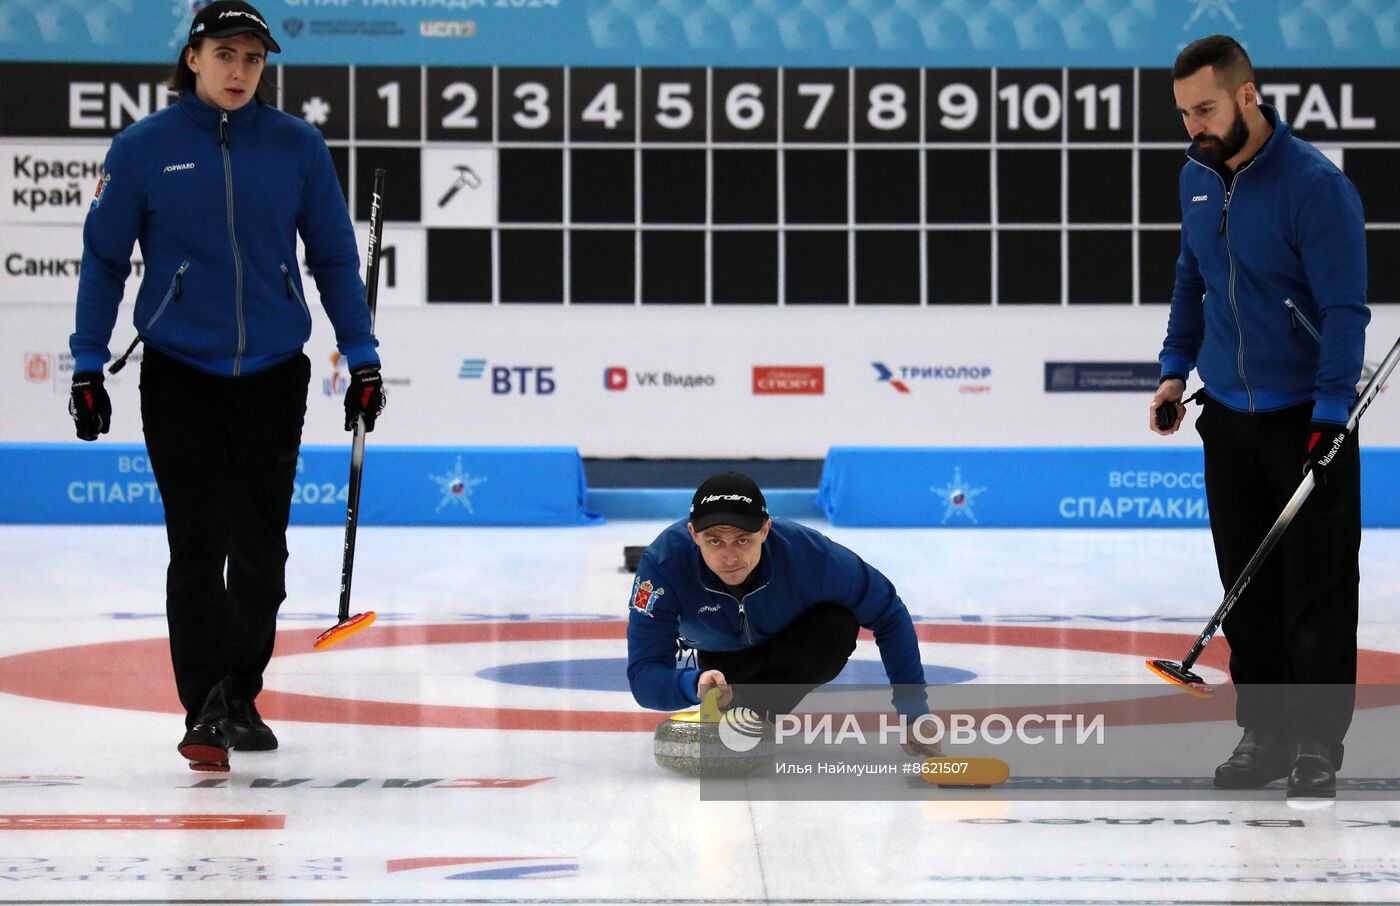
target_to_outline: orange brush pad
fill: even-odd
[[[358,614],[335,626],[318,636],[312,646],[318,650],[324,649],[332,646],[368,627],[376,621],[376,612],[371,611]]]
[[[1207,684],[1199,683],[1185,682],[1181,679],[1161,669],[1151,658],[1145,662],[1148,669],[1161,678],[1177,686],[1190,695],[1200,698],[1209,698],[1213,696],[1214,692]]]

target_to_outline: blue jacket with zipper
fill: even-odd
[[[227,114],[186,91],[174,105],[143,118],[116,136],[105,160],[102,183],[86,218],[75,331],[69,339],[76,372],[98,371],[110,357],[108,346],[129,271],[132,245],[139,241],[146,270],[135,303],[134,324],[146,343],[185,363],[213,375],[235,376],[260,371],[297,354],[310,336],[311,316],[303,296],[296,241],[299,232],[322,299],[350,369],[378,362],[353,229],[327,146],[315,127],[255,100]]]
[[[1362,366],[1365,327],[1368,323],[1365,223],[1359,195],[1347,177],[1319,151],[1295,136],[1273,107],[1260,105],[1274,132],[1255,157],[1238,171],[1229,190],[1222,176],[1190,151],[1179,180],[1182,215],[1182,240],[1166,338],[1160,357],[1162,375],[1186,378],[1195,367],[1210,397],[1241,412],[1269,411],[1312,401],[1314,420],[1345,424]]]
[[[642,707],[675,711],[699,703],[695,693],[699,672],[697,668],[676,669],[677,640],[702,651],[733,651],[755,646],[774,636],[818,603],[848,607],[860,625],[873,631],[890,683],[922,686],[925,680],[914,627],[908,611],[888,579],[849,550],[816,531],[791,521],[774,519],[756,569],[758,586],[738,600],[704,563],[699,549],[689,534],[687,519],[672,524],[653,541],[641,558],[629,604],[627,673],[633,697]],[[900,712],[916,716],[927,711],[921,689]]]

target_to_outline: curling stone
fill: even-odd
[[[742,708],[722,712],[719,707],[720,690],[709,691],[698,710],[674,715],[659,724],[654,732],[654,756],[658,765],[684,776],[710,778],[747,776],[772,765],[774,758],[772,727],[755,712]]]

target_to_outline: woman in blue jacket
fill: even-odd
[[[146,269],[134,308],[134,324],[145,347],[140,376],[142,426],[163,503],[170,552],[166,601],[173,668],[187,728],[178,748],[195,770],[228,771],[228,749],[267,750],[278,744],[254,705],[273,648],[277,610],[285,596],[286,533],[311,367],[302,349],[312,330],[295,247],[298,234],[352,377],[345,401],[347,431],[361,415],[370,431],[385,401],[353,229],[327,147],[316,129],[265,104],[257,95],[269,52],[281,52],[258,10],[239,0],[218,0],[197,13],[169,83],[179,102],[139,121],[114,138],[86,221],[75,330],[70,339],[75,371],[69,406],[80,439],[91,440],[108,431],[112,413],[102,374],[134,244],[139,242]]]

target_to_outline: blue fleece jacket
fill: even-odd
[[[860,625],[873,632],[890,683],[922,686],[925,680],[914,628],[908,611],[888,579],[848,549],[800,523],[774,519],[757,568],[757,587],[738,600],[704,563],[683,519],[666,528],[650,545],[641,558],[629,603],[628,646],[628,677],[633,696],[642,707],[675,711],[699,703],[695,693],[699,672],[696,668],[676,669],[677,641],[683,638],[688,647],[706,651],[734,651],[758,645],[778,633],[817,604],[833,604],[849,608]],[[900,712],[915,715],[927,713],[921,689]]]
[[[1239,412],[1269,411],[1312,401],[1314,420],[1345,424],[1362,367],[1365,328],[1368,323],[1365,223],[1359,195],[1347,177],[1319,151],[1295,136],[1273,107],[1260,105],[1274,132],[1254,159],[1239,170],[1227,192],[1224,177],[1190,152],[1181,173],[1182,241],[1166,338],[1160,356],[1162,376],[1187,377],[1195,367],[1210,397]]]
[[[146,271],[134,306],[134,324],[146,343],[192,366],[213,374],[234,376],[263,370],[299,352],[310,336],[311,316],[304,299],[296,247],[298,232],[341,351],[351,369],[378,362],[353,229],[326,143],[311,125],[255,101],[227,114],[186,91],[175,105],[147,116],[117,135],[106,157],[101,187],[86,217],[75,331],[69,339],[76,372],[98,371],[110,357],[108,347],[129,270],[132,245],[139,241]]]

